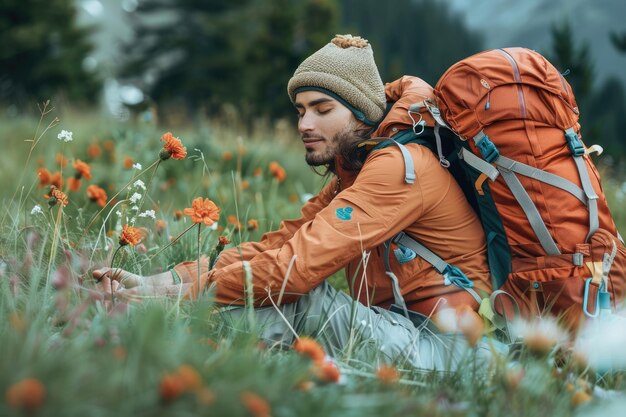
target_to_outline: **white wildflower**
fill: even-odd
[[[40,205],[35,205],[32,209],[30,213],[31,215],[42,214],[43,214],[43,211]]]
[[[134,182],[133,185],[136,188],[140,188],[144,190],[145,192],[146,188],[146,187],[143,181],[142,180],[138,180]]]
[[[69,142],[73,140],[73,133],[70,131],[62,130],[61,133],[58,134],[57,138],[65,142]]]
[[[123,216],[122,215],[122,212],[118,210],[118,211],[115,212],[115,214],[119,217]]]
[[[136,217],[132,217],[129,222],[131,225],[134,225],[136,221]]]
[[[132,166],[133,169],[141,170],[142,169],[142,165],[139,163],[134,163]]]
[[[218,226],[218,224],[219,223],[215,222],[210,226],[209,225],[209,229],[212,230],[217,230]]]
[[[135,192],[130,198],[130,202],[134,204],[142,198],[142,195],[138,193]]]
[[[156,215],[154,210],[147,210],[142,213],[139,214],[138,217],[146,218],[149,217],[153,219],[156,219]]]
[[[574,350],[577,354],[584,358],[591,367],[602,372],[613,370],[614,371],[626,369],[626,353],[623,348],[626,343],[626,318],[617,314],[611,314],[610,316],[597,318],[589,321],[579,334],[575,343]]]
[[[139,211],[139,207],[136,205],[135,205],[130,208],[130,209],[134,211]]]

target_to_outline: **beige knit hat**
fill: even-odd
[[[303,61],[297,69],[288,84],[288,93],[293,103],[297,93],[306,90],[318,90],[330,95],[337,99],[345,105],[355,114],[356,118],[372,126],[382,119],[386,108],[386,98],[383,84],[373,57],[373,51],[367,40],[349,35],[338,35],[322,48]]]

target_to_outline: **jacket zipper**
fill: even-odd
[[[502,49],[497,49],[497,51],[501,53],[508,60],[511,65],[513,69],[515,80],[517,84],[518,98],[520,106],[522,120],[526,118],[526,110],[525,101],[521,84],[522,82],[520,73],[519,68],[515,60],[509,53]]]

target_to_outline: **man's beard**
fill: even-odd
[[[306,163],[310,166],[324,166],[333,165],[335,160],[336,156],[342,154],[342,150],[351,147],[352,144],[359,142],[364,139],[358,134],[361,132],[355,131],[355,126],[351,124],[344,130],[336,134],[329,140],[322,136],[316,135],[312,135],[304,136],[303,139],[310,138],[316,138],[325,140],[326,147],[322,152],[308,151],[306,152],[305,157]]]

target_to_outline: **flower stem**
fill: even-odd
[[[115,259],[119,251],[123,246],[124,245],[119,245],[113,254],[111,261],[110,267],[113,269]],[[114,304],[114,296],[112,286],[112,281],[111,284],[111,299],[112,307]]]
[[[197,298],[199,301],[200,295],[200,247],[201,227],[201,223],[198,223],[197,244],[197,277],[198,293]]]

